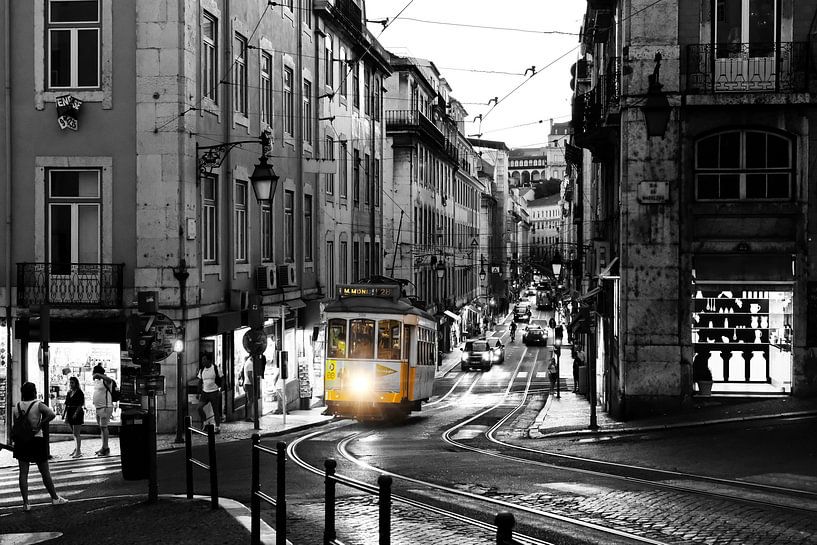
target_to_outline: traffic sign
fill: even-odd
[[[138,362],[145,360],[156,361],[164,360],[172,354],[175,341],[181,338],[179,330],[171,318],[161,313],[145,315],[132,315],[128,322],[127,341],[129,355]]]
[[[478,246],[478,241],[476,237],[473,237],[471,242],[471,246],[474,247]]]

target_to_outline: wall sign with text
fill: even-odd
[[[669,202],[669,182],[663,181],[645,181],[639,183],[637,190],[638,201],[643,204],[663,204]]]

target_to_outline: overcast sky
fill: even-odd
[[[384,46],[395,54],[419,57],[433,61],[452,88],[452,95],[463,103],[472,121],[479,113],[485,117],[483,123],[466,123],[467,136],[481,132],[485,139],[504,141],[511,148],[545,145],[550,119],[563,122],[569,120],[570,112],[569,68],[578,55],[578,35],[586,3],[578,0],[414,0],[398,18],[394,19],[410,0],[366,0],[368,20],[388,18],[393,21],[382,34],[383,26],[369,22],[369,28]],[[463,27],[452,24],[510,28],[518,31]],[[537,76],[521,75],[532,66],[536,66]],[[495,96],[501,100],[494,109],[487,104]],[[545,34],[548,30],[572,34]],[[477,71],[508,72],[512,74],[485,73]],[[414,18],[443,24],[419,22]],[[519,84],[524,84],[503,100]]]

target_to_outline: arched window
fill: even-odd
[[[793,194],[794,164],[793,149],[791,140],[774,133],[756,130],[725,131],[701,139],[696,143],[695,166],[695,192],[697,200],[789,200]]]

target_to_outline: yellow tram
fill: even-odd
[[[432,393],[436,367],[437,343],[436,322],[430,314],[414,305],[402,295],[402,286],[396,284],[363,284],[339,286],[336,299],[326,306],[325,403],[332,414],[363,419],[383,419],[391,417],[404,417],[412,411],[421,409],[421,403],[428,400]]]

